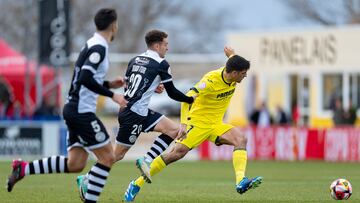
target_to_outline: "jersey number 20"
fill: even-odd
[[[132,74],[130,77],[129,82],[129,86],[126,92],[125,91],[125,96],[132,97],[133,97],[139,86],[142,79],[142,76],[139,74]]]

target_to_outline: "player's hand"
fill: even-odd
[[[198,94],[193,95],[190,97],[193,97],[193,102],[192,102],[193,104],[198,96]]]
[[[161,82],[155,90],[155,93],[161,94],[164,90],[165,89],[163,84]]]
[[[234,49],[228,46],[225,46],[224,48],[224,52],[225,54],[228,58],[232,56],[233,55],[235,55],[235,53]]]
[[[119,76],[120,77],[118,77],[114,80],[109,83],[109,87],[112,88],[119,88],[125,85],[125,81],[124,78],[123,78]]]
[[[186,138],[187,132],[187,125],[185,124],[180,124],[179,130],[178,134],[176,138],[177,140],[181,141]]]
[[[115,92],[112,98],[113,101],[119,104],[121,108],[124,107],[126,107],[128,102],[124,97],[123,95],[117,94]]]

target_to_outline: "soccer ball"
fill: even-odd
[[[85,202],[85,195],[87,191],[88,187],[88,183],[89,179],[88,180],[88,175],[84,175],[81,177],[83,177],[82,179],[78,179],[78,184],[79,194],[81,201]]]
[[[331,183],[330,188],[331,197],[336,200],[346,200],[351,196],[352,192],[352,187],[349,181],[345,179],[340,179],[342,178],[338,179],[337,179]]]

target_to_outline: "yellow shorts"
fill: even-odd
[[[188,131],[187,135],[185,139],[181,141],[177,141],[177,143],[180,143],[190,148],[191,149],[195,148],[199,145],[206,140],[208,140],[214,143],[218,137],[224,134],[228,131],[234,127],[233,125],[222,123],[223,124],[213,125],[209,128],[199,127],[191,125],[187,125],[187,131]]]

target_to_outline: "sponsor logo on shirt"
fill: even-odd
[[[136,57],[135,59],[135,63],[139,65],[145,65],[149,64],[149,59],[144,57]]]
[[[218,94],[216,98],[222,98],[232,95],[234,93],[235,89],[232,89],[232,90]]]

